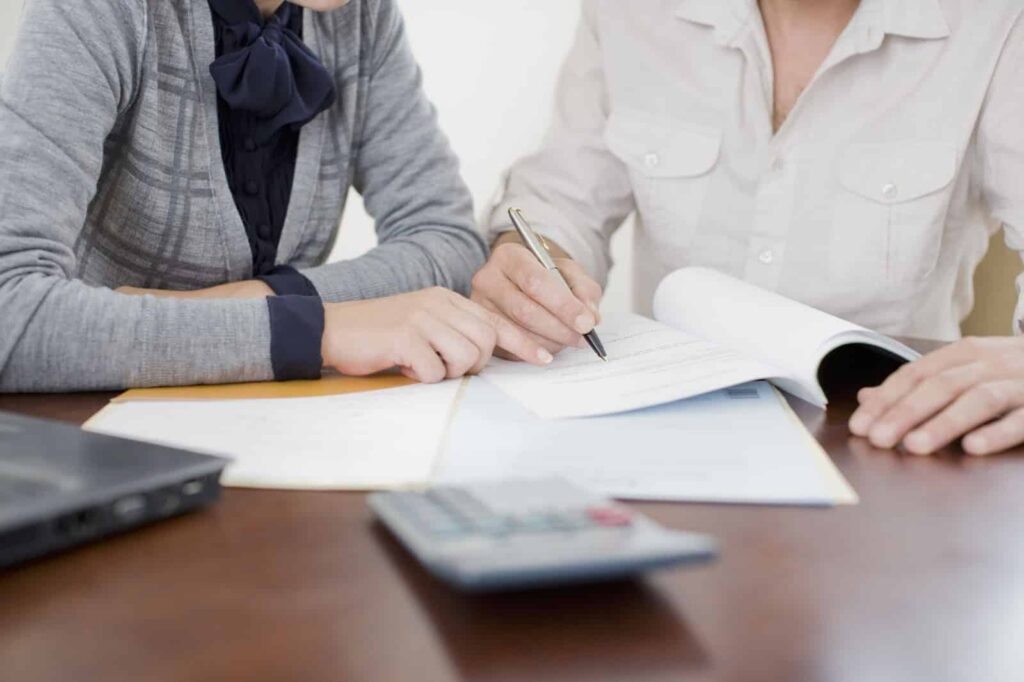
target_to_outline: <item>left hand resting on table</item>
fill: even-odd
[[[969,338],[953,344],[902,367],[878,387],[863,389],[858,395],[860,406],[850,419],[850,429],[855,435],[868,437],[872,444],[881,448],[892,448],[901,443],[911,453],[923,455],[931,454],[962,437],[964,450],[973,455],[993,454],[1024,443],[1024,338]]]

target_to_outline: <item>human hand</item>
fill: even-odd
[[[408,294],[373,300],[326,305],[322,353],[325,364],[347,375],[364,376],[397,367],[407,376],[426,384],[479,372],[486,364],[499,344],[520,358],[539,366],[548,365],[554,357],[508,321],[453,292],[442,288],[434,288]]]
[[[599,306],[603,293],[601,287],[578,264],[556,248],[552,249],[556,264],[570,286],[569,291],[555,274],[547,271],[527,248],[513,238],[502,238],[494,249],[488,262],[474,277],[471,297],[473,301],[513,323],[526,332],[532,340],[554,354],[569,346],[586,347],[582,335],[593,330],[600,320]]]
[[[256,299],[274,296],[274,291],[266,284],[258,279],[229,283],[208,288],[189,291],[177,291],[128,287],[119,287],[115,291],[122,294],[139,296],[148,295],[161,298],[192,299],[222,300],[227,299]]]
[[[973,455],[989,455],[1024,443],[1024,338],[1001,338],[969,338],[953,344],[902,367],[878,387],[863,389],[858,395],[860,406],[850,419],[850,429],[855,435],[868,437],[876,447],[892,448],[901,443],[911,453],[923,455],[931,454],[962,437],[965,451]]]

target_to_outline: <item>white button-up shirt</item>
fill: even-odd
[[[973,304],[972,275],[993,234],[1003,225],[1011,248],[1024,250],[1024,22],[1020,0],[864,0],[780,130],[772,130],[773,67],[757,0],[584,0],[583,24],[563,72],[554,123],[543,149],[517,164],[508,174],[503,198],[489,218],[492,236],[510,229],[505,209],[520,206],[536,227],[565,248],[601,281],[608,275],[610,236],[633,211],[637,214],[635,285],[637,309],[649,313],[654,288],[668,272],[689,265],[709,266],[858,323],[890,334],[953,339]]]

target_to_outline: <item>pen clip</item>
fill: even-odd
[[[557,267],[543,239],[531,227],[520,209],[510,207],[508,214],[518,234],[528,248],[547,270],[557,270]]]

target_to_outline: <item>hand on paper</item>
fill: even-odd
[[[348,375],[363,376],[397,367],[407,376],[425,383],[433,383],[478,372],[487,364],[497,344],[532,364],[545,366],[553,360],[551,354],[528,337],[525,333],[495,314],[451,291],[441,288],[425,290],[381,299],[326,305],[322,354],[326,365]]]
[[[879,387],[864,389],[858,395],[860,406],[850,420],[850,429],[855,435],[868,437],[876,447],[891,448],[901,444],[910,452],[922,455],[931,454],[960,438],[965,451],[973,455],[993,454],[1024,443],[1024,338],[969,338],[946,347],[900,369]]]
[[[567,347],[586,347],[582,335],[593,330],[600,321],[598,308],[603,293],[601,287],[574,261],[567,257],[556,257],[555,262],[573,290],[568,291],[555,274],[548,272],[528,250],[512,236],[506,236],[499,241],[486,265],[478,272],[473,281],[472,300],[525,330],[533,340],[552,353],[557,353]],[[552,254],[556,256],[565,255],[552,244]],[[513,351],[502,345],[503,350]]]

